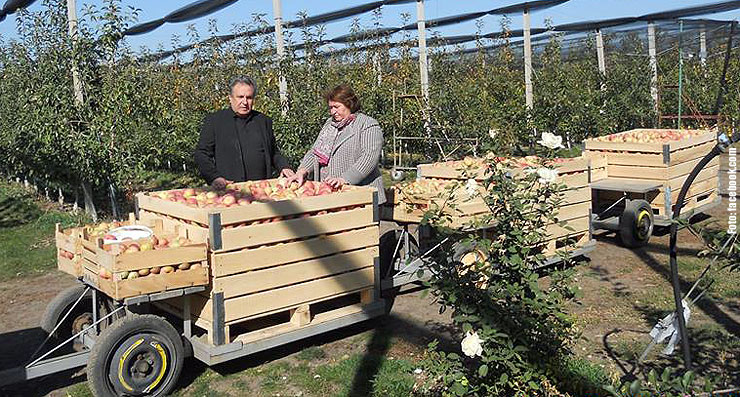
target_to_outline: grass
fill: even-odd
[[[378,396],[389,397],[409,395],[415,382],[413,371],[415,367],[413,362],[405,359],[390,359],[379,355],[359,353],[345,356],[337,360],[325,357],[322,348],[312,347],[297,354],[293,357],[269,363],[232,374],[221,375],[209,367],[191,383],[176,393],[177,396],[205,396],[209,397],[232,396],[297,396]],[[84,396],[84,394],[74,394],[67,390],[72,397]]]
[[[82,220],[81,216],[66,213],[50,209],[42,210],[37,206],[39,213],[32,219],[27,219],[21,224],[5,227],[0,227],[0,252],[4,252],[0,259],[0,281],[21,277],[37,275],[56,268],[56,251],[54,237],[55,224],[60,223],[65,227],[79,224]],[[0,196],[8,197],[8,190],[4,185],[0,185]]]

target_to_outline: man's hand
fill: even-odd
[[[334,190],[341,188],[342,186],[347,184],[347,182],[344,178],[338,177],[334,177],[336,178],[329,178],[325,180],[326,183],[331,186]]]
[[[296,174],[295,173],[292,169],[288,168],[285,168],[281,170],[280,175],[284,177],[291,177]]]
[[[223,190],[229,184],[233,183],[233,181],[226,180],[226,179],[222,177],[217,177],[219,178],[214,179],[211,184],[212,188],[216,190]]]
[[[299,187],[302,186],[305,181],[305,178],[308,172],[307,170],[300,168],[295,172],[295,173],[287,178],[287,182],[286,184],[288,185],[294,181],[296,181],[297,182]]]

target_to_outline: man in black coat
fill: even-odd
[[[271,119],[263,114],[252,109],[256,92],[256,85],[253,79],[246,77],[237,77],[232,79],[229,85],[230,91],[229,96],[230,108],[211,113],[205,119],[201,128],[199,141],[193,156],[201,174],[213,188],[222,189],[229,183],[250,180],[269,179],[278,170],[282,176],[290,176],[294,174],[287,161],[276,146]]]

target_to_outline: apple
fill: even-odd
[[[143,251],[148,251],[153,249],[153,246],[151,242],[145,242],[140,245],[140,250]]]
[[[206,193],[206,199],[216,199],[214,198],[218,197],[218,193],[217,193],[213,191],[210,191]]]
[[[150,269],[148,268],[144,268],[139,270],[138,271],[138,275],[141,276],[145,276],[149,275],[150,271]]]
[[[106,240],[117,240],[116,236],[111,234],[105,234],[103,238]]]
[[[152,267],[150,270],[150,274],[159,274],[161,269],[159,268],[161,267]]]
[[[191,188],[186,188],[188,189],[184,189],[183,194],[184,197],[188,198],[196,195],[195,189]]]
[[[227,194],[225,195],[224,195],[221,202],[223,205],[230,206],[236,203],[237,201],[233,194]]]
[[[180,264],[176,267],[180,270],[188,270],[191,266],[191,264],[187,262],[185,262]]]
[[[167,274],[170,273],[174,272],[174,267],[172,266],[163,266],[161,269],[161,273]]]
[[[202,266],[200,263],[196,262],[197,263],[193,263],[190,267],[191,270],[199,269],[203,267]]]
[[[137,252],[141,251],[139,244],[135,243],[130,244],[132,245],[127,246],[124,252],[126,253],[130,253]]]
[[[103,267],[100,267],[98,274],[99,276],[100,277],[104,279],[111,279],[112,275],[111,274],[108,270]]]
[[[127,277],[128,280],[132,280],[138,278],[139,276],[139,274],[137,272],[133,271],[131,273],[130,271]]]
[[[128,271],[124,271],[119,273],[118,274],[118,278],[119,280],[123,280],[127,278],[129,274],[129,272]]]

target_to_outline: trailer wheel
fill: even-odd
[[[619,221],[619,235],[623,245],[630,248],[639,247],[643,246],[647,244],[652,234],[654,226],[654,218],[652,209],[649,203],[644,200],[630,200],[627,203]]]
[[[71,313],[65,319],[64,317],[80,296],[85,292],[86,286],[81,284],[70,287],[62,291],[47,305],[40,324],[41,328],[50,335],[55,328],[61,321],[61,325],[54,332],[54,337],[61,341],[65,340],[81,331],[86,327],[93,323],[92,304],[92,290],[87,291]],[[103,316],[112,310],[111,302],[103,296],[99,296],[98,307],[99,305],[99,314]],[[105,328],[113,319],[109,321],[105,321],[100,324],[101,329]],[[80,350],[82,346],[76,343],[72,346],[76,350]]]
[[[114,323],[102,332],[92,349],[87,368],[88,381],[94,396],[164,396],[169,394],[175,386],[181,372],[185,353],[181,337],[171,324],[161,317],[148,314],[146,315],[129,315]]]

